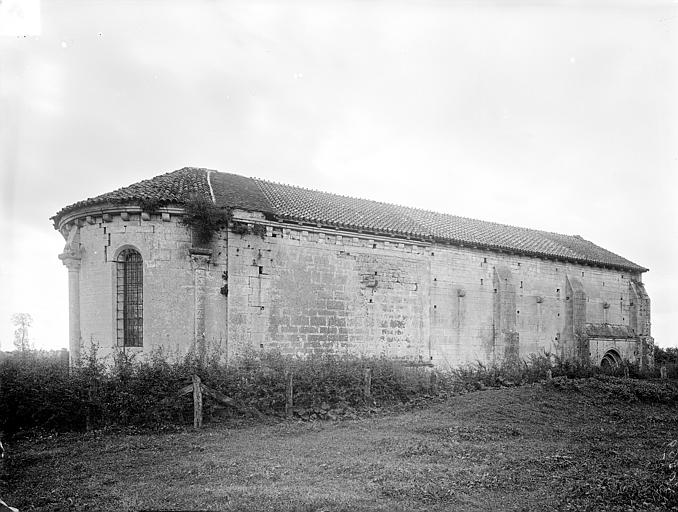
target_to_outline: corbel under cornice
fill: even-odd
[[[135,205],[95,205],[97,206],[83,207],[63,215],[59,220],[58,225],[54,225],[56,229],[63,233],[63,228],[75,224],[83,227],[85,223],[94,224],[94,217],[104,217],[104,215],[119,215],[124,213],[129,214],[142,214],[145,212],[142,207]],[[177,206],[163,206],[156,209],[154,213],[174,215],[184,215],[184,208]]]

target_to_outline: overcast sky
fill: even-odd
[[[57,257],[65,244],[48,219],[65,205],[185,166],[206,167],[300,186],[566,234],[578,234],[651,270],[643,277],[652,301],[653,336],[659,346],[678,346],[675,331],[678,278],[678,11],[675,2],[585,2],[323,1],[319,2],[197,1],[33,1],[40,9],[40,24],[29,37],[0,36],[0,348],[12,347],[11,313],[26,312],[33,316],[32,338],[41,348],[60,348],[68,345],[67,271]],[[20,0],[4,0],[0,6],[0,27],[6,35],[10,7]]]

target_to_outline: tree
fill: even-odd
[[[654,350],[654,355],[655,365],[660,366],[668,364],[678,364],[678,347],[669,347],[665,349],[655,345]]]
[[[31,349],[31,344],[29,336],[29,328],[32,324],[33,320],[30,314],[26,313],[17,313],[12,315],[12,322],[16,328],[14,332],[14,344],[17,350],[23,352]]]

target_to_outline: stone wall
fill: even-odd
[[[428,360],[429,263],[422,247],[415,244],[370,238],[359,238],[351,234],[323,230],[293,229],[282,226],[270,226],[264,239],[253,235],[229,235],[229,339],[234,351],[243,346],[278,350],[290,354],[318,352],[325,351],[363,353]]]
[[[451,366],[467,362],[522,358],[544,350],[563,357],[600,360],[608,346],[616,349],[624,359],[649,361],[652,345],[649,320],[650,304],[639,274],[480,249],[273,222],[256,213],[234,211],[236,221],[265,227],[265,232],[221,232],[204,251],[193,252],[190,232],[180,221],[180,210],[150,216],[131,206],[128,211],[105,213],[86,212],[74,221],[78,237],[68,234],[79,247],[79,326],[81,343],[96,342],[104,355],[116,348],[115,256],[127,246],[139,250],[144,262],[144,354],[159,346],[170,353],[183,354],[197,339],[221,346],[230,358],[245,350],[276,349],[290,355],[322,352],[372,354]],[[626,326],[641,336],[641,343],[618,339],[592,340],[585,334],[588,323]]]
[[[143,352],[147,353],[160,346],[169,354],[183,354],[196,338],[196,266],[189,253],[191,242],[190,231],[180,222],[180,218],[169,215],[153,215],[143,221],[140,213],[114,214],[90,216],[90,221],[81,223],[79,234],[81,264],[80,273],[80,325],[82,346],[88,348],[94,342],[103,356],[109,355],[118,345],[116,327],[116,271],[115,258],[120,251],[128,247],[138,250],[143,259],[143,291],[144,343]],[[206,297],[204,315],[206,339],[221,341],[226,339],[226,298],[218,294],[223,283],[219,273],[226,270],[225,236],[217,239],[213,244],[213,256],[208,265],[203,286]],[[142,349],[130,347],[126,351],[133,353]]]
[[[229,339],[233,354],[243,347],[274,349],[293,354],[323,351],[365,353],[429,361],[445,367],[466,362],[499,360],[506,357],[523,357],[544,350],[567,358],[596,358],[582,333],[586,322],[628,325],[638,307],[631,296],[640,277],[627,272],[452,245],[432,244],[309,227],[269,223],[266,237],[229,234]],[[640,354],[637,344],[619,344],[622,357],[635,360]]]

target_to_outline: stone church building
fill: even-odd
[[[613,365],[625,359],[651,365],[650,301],[642,282],[643,267],[575,235],[565,235],[505,225],[317,191],[199,168],[185,168],[65,207],[51,219],[67,243],[60,258],[68,269],[70,352],[75,357],[93,341],[105,355],[119,349],[147,353],[159,346],[175,354],[187,351],[197,339],[219,344],[230,359],[247,348],[305,354],[322,352],[380,355],[447,367],[470,362],[519,358],[545,351],[563,357]],[[188,204],[209,204],[209,211],[228,212],[229,223],[201,243],[185,220]]]

